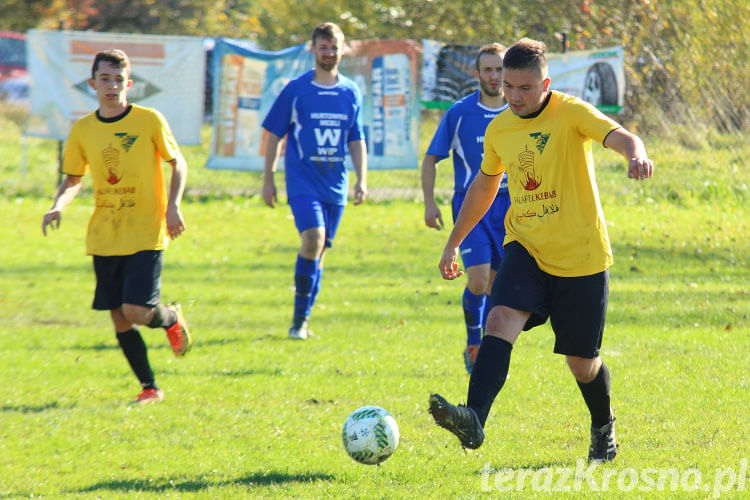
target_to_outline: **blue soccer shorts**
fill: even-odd
[[[314,197],[308,196],[296,196],[288,200],[288,202],[291,208],[297,230],[301,233],[305,230],[316,227],[323,227],[325,230],[325,246],[329,248],[331,247],[340,222],[342,217],[345,206],[336,204],[326,203]]]
[[[503,257],[504,253],[502,246],[505,235],[505,215],[510,205],[510,196],[506,193],[500,193],[496,198],[486,214],[470,232],[459,246],[462,260],[465,268],[483,264],[490,264],[491,269],[497,270]],[[465,193],[455,193],[452,200],[453,218],[454,224],[465,197]]]

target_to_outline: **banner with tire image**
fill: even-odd
[[[547,58],[551,80],[551,88],[579,97],[589,102],[605,113],[618,114],[623,112],[625,88],[623,47],[619,47],[558,53],[548,53]],[[457,100],[477,89],[477,83],[473,73],[476,54],[480,46],[475,45],[459,45],[445,44],[431,40],[423,40],[422,93],[422,107],[434,109],[446,109]]]

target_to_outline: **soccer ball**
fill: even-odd
[[[380,464],[392,455],[396,450],[399,440],[399,430],[395,419],[383,408],[376,406],[364,406],[352,412],[345,421],[342,432],[342,436],[344,447],[351,458],[360,463],[370,465]]]

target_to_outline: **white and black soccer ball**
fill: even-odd
[[[391,456],[396,450],[399,440],[399,430],[395,419],[383,408],[376,406],[364,406],[352,412],[345,421],[342,432],[343,444],[349,456],[359,463],[370,465],[380,464]]]

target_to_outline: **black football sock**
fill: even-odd
[[[611,422],[612,418],[610,404],[610,392],[611,388],[610,379],[610,373],[606,365],[602,363],[601,367],[596,377],[590,382],[584,384],[577,380],[577,383],[590,412],[592,427],[599,428]]]
[[[144,389],[157,389],[153,372],[150,366],[147,355],[147,348],[138,330],[133,328],[125,332],[117,332],[116,335],[120,346],[135,375]]]
[[[163,305],[160,304],[153,308],[154,312],[151,322],[147,326],[150,328],[168,328],[175,324],[177,320],[177,316],[175,312]]]
[[[467,400],[467,406],[475,411],[483,427],[495,398],[503,386],[507,377],[512,349],[512,344],[495,336],[485,335],[482,340],[470,378]]]

